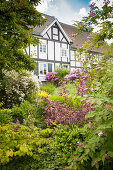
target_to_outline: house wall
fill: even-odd
[[[68,37],[67,39],[65,34],[63,34],[62,28],[60,31],[60,28],[56,23],[44,33],[43,37],[42,37],[39,39],[41,43],[39,45],[35,46],[31,45],[25,49],[25,52],[31,56],[36,62],[36,69],[35,73],[39,78],[41,81],[45,81],[45,76],[47,73],[55,70],[55,67],[62,65],[71,69],[72,70],[76,68],[82,68],[82,64],[83,60],[86,60],[86,55],[84,54],[82,54],[80,60],[75,56],[76,52],[76,49],[71,48],[71,45],[69,44]],[[97,54],[97,61],[99,61],[99,58]],[[37,35],[33,35],[36,37],[37,37]],[[96,62],[96,60],[94,64],[98,63]]]

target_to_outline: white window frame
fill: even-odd
[[[67,57],[67,49],[61,49],[61,57]]]
[[[39,73],[40,75],[45,75],[48,73],[48,64],[46,63],[39,63]],[[46,70],[45,74],[44,73],[45,70]],[[41,72],[42,70],[42,73],[40,73]],[[45,69],[43,68],[47,68]],[[45,65],[45,66],[44,67],[44,65]]]
[[[40,53],[47,53],[47,45],[45,44],[40,44]]]

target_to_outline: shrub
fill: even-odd
[[[55,87],[52,83],[48,83],[42,86],[40,86],[40,89],[43,91],[45,91],[49,93],[50,94],[54,92],[55,91]]]
[[[0,86],[0,94],[1,94],[0,98],[0,102],[2,102],[4,108],[11,108],[16,105],[18,105],[19,106],[21,102],[23,102],[25,100],[29,100],[31,103],[35,98],[35,94],[39,89],[39,83],[38,79],[34,77],[30,74],[29,74],[24,71],[17,73],[17,72],[13,70],[14,71],[6,71],[4,70],[2,74],[2,80]]]
[[[65,80],[64,77],[71,72],[70,71],[68,68],[62,67],[56,67],[55,70],[55,72],[49,73],[46,75],[46,78],[47,82],[50,82],[57,86],[59,85],[59,83]]]
[[[0,109],[0,124],[2,125],[6,123],[9,123],[12,119],[11,115],[10,117],[11,109]]]
[[[45,119],[46,124],[50,126],[56,126],[57,124],[61,124],[65,125],[67,124],[69,125],[74,124],[83,125],[81,124],[85,123],[85,113],[80,110],[79,112],[78,108],[72,107],[71,107],[65,103],[66,104],[63,104],[57,101],[53,101],[48,99],[49,98],[43,97],[42,99],[44,100],[45,104],[43,108],[44,109],[43,116],[44,114],[43,119]]]
[[[27,118],[29,115],[33,114],[34,110],[34,106],[30,103],[27,101],[23,101],[25,102],[21,103],[19,107],[15,107],[11,109],[11,113],[10,114],[12,117],[14,122],[16,122],[18,119],[20,123],[23,123],[23,120]]]
[[[47,74],[46,75],[46,81],[52,83],[57,86],[58,86],[58,82],[59,82],[57,75],[59,74],[56,72],[52,72]]]
[[[46,128],[46,125],[44,119],[42,119],[43,117],[44,108],[43,107],[45,106],[45,102],[41,99],[39,99],[35,105],[34,107],[33,118],[34,119],[33,122],[35,126],[43,128]]]
[[[66,126],[60,125],[54,128],[54,129],[52,137],[52,141],[50,145],[45,152],[42,153],[40,159],[41,161],[39,163],[41,168],[44,169],[49,169],[47,170],[56,169],[64,169],[68,164],[68,160],[69,160],[71,156],[75,154],[75,151],[77,147],[78,141],[82,143],[84,138],[84,137],[77,127],[78,126],[72,126],[64,125]]]
[[[63,78],[68,74],[70,73],[70,69],[68,68],[66,68],[62,66],[61,67],[57,67],[55,68],[55,72],[59,73],[57,75],[57,79],[58,77],[59,82],[62,81],[66,80]]]
[[[28,128],[27,126],[19,125],[19,124],[17,125],[13,123],[11,124],[7,124],[3,126],[0,126],[0,168],[5,167],[5,164],[7,164],[7,169],[10,167],[14,165],[16,165],[17,166],[12,167],[12,169],[16,168],[16,167],[18,168],[21,163],[23,159],[27,161],[29,166],[29,159],[31,159],[34,163],[35,167],[36,166],[37,168],[38,164],[40,157],[39,155],[43,152],[44,152],[44,146],[47,146],[49,143],[49,141],[45,138],[41,136],[46,136],[47,138],[47,134],[50,136],[53,130],[51,129],[43,130],[41,133],[41,129],[34,127],[36,128]],[[26,170],[27,165],[23,166]],[[35,162],[35,159],[37,162],[37,166],[36,165]],[[8,166],[7,162],[8,164],[9,162],[9,167]],[[16,162],[17,164],[13,164]]]

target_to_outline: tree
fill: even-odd
[[[40,0],[1,0],[0,3],[0,16],[1,14],[0,21],[0,72],[2,72],[2,69],[8,70],[12,70],[13,69],[17,71],[21,69],[33,70],[35,66],[34,65],[34,61],[28,55],[24,53],[23,49],[25,49],[30,43],[35,44],[33,43],[38,43],[38,39],[34,38],[32,34],[32,28],[36,26],[36,25],[40,26],[44,24],[45,20],[42,16],[42,14],[37,11],[35,7],[37,5],[40,3]]]
[[[85,125],[81,131],[85,131],[85,137],[83,141],[83,146],[79,146],[76,150],[76,156],[77,160],[72,163],[74,164],[70,166],[70,168],[77,169],[90,169],[94,167],[93,169],[112,169],[113,161],[113,148],[112,144],[113,136],[113,84],[113,43],[109,44],[111,45],[107,45],[105,51],[103,51],[103,55],[101,60],[96,67],[90,70],[90,74],[92,79],[90,89],[86,88],[88,91],[87,95],[83,95],[82,101],[87,100],[92,106],[93,110],[88,113],[84,118],[90,118],[89,124]],[[96,32],[91,34],[87,43],[83,46],[86,50],[90,50],[95,47],[100,47],[105,41],[107,39],[111,40],[113,37],[113,25],[112,21],[113,15],[113,5],[110,5],[110,0],[104,0],[104,3],[101,9],[98,8],[94,2],[90,6],[90,11],[89,16],[84,18],[78,25],[78,30],[82,32],[87,31],[91,32],[93,30],[92,23],[100,27],[100,30]],[[87,134],[88,129],[90,133]],[[93,60],[90,57],[89,60]]]
[[[91,50],[93,48],[97,48],[101,45],[102,46],[106,39],[107,40],[111,40],[113,37],[113,4],[111,4],[110,0],[103,0],[103,6],[100,8],[96,6],[96,3],[92,2],[90,5],[90,10],[89,15],[88,17],[84,17],[81,22],[78,22],[73,25],[77,26],[78,31],[80,31],[80,33],[85,31],[90,33],[89,39],[85,45],[82,47],[87,50]],[[113,46],[113,41],[110,46],[106,46],[106,49],[112,51],[110,50]],[[93,31],[95,27],[97,27],[99,28],[98,31],[94,32]],[[105,52],[104,50],[103,52]],[[105,46],[105,43],[104,44]]]

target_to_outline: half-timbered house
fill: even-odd
[[[61,65],[63,66],[71,69],[76,68],[81,68],[82,66],[82,61],[77,61],[79,60],[75,57],[76,49],[80,48],[84,43],[84,42],[88,40],[88,38],[89,34],[85,32],[86,33],[81,34],[77,37],[73,39],[73,31],[75,34],[75,27],[70,25],[59,22],[54,16],[51,16],[43,14],[43,16],[47,19],[46,24],[40,27],[35,27],[33,30],[33,35],[38,38],[39,38],[40,42],[41,43],[37,46],[33,46],[32,44],[24,51],[28,54],[35,60],[36,60],[36,71],[35,73],[41,81],[45,81],[45,76],[48,72],[52,72],[56,69],[54,68]],[[98,61],[98,56],[97,59]]]

